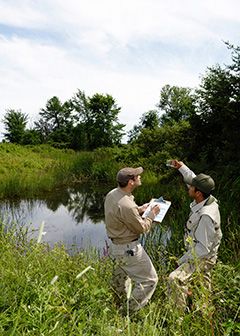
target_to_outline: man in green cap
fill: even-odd
[[[188,285],[197,268],[203,276],[204,284],[209,290],[211,288],[210,275],[210,271],[216,262],[218,250],[222,236],[220,225],[220,215],[217,200],[211,194],[215,187],[214,180],[208,175],[202,174],[196,175],[182,162],[176,160],[172,160],[171,165],[183,175],[183,178],[188,187],[188,192],[193,201],[190,205],[190,212],[188,220],[185,226],[185,235],[184,239],[187,252],[177,261],[178,267],[169,276],[169,283],[175,303],[178,307],[182,309],[186,308],[186,300],[189,293]]]

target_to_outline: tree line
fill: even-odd
[[[145,113],[140,120],[139,124],[134,126],[129,135],[129,142],[139,148],[139,155],[148,158],[148,162],[152,163],[152,168],[157,166],[158,162],[163,162],[166,158],[176,157],[186,159],[187,161],[196,162],[204,169],[212,170],[220,169],[227,171],[228,176],[239,176],[238,168],[240,161],[240,152],[239,148],[240,142],[240,47],[236,47],[228,43],[225,43],[231,54],[231,64],[222,66],[218,64],[208,68],[204,75],[202,76],[200,85],[196,89],[166,85],[162,88],[156,110],[152,110]]]
[[[86,96],[85,91],[78,90],[71,99],[63,103],[55,96],[48,100],[45,108],[42,108],[39,114],[39,120],[35,122],[33,128],[27,130],[28,115],[18,110],[8,109],[3,119],[3,121],[6,131],[4,134],[5,139],[9,142],[24,145],[33,145],[47,143],[59,148],[70,148],[78,150],[92,150],[98,147],[119,145],[124,134],[123,129],[125,125],[119,123],[118,116],[120,109],[117,105],[114,98],[108,94],[104,95],[96,93],[91,97]]]
[[[198,88],[191,88],[165,85],[161,90],[159,100],[155,110],[148,111],[143,114],[139,122],[128,134],[128,145],[138,150],[138,155],[147,156],[155,155],[162,148],[160,155],[173,155],[179,157],[186,157],[191,161],[200,160],[208,162],[209,166],[240,162],[240,152],[239,148],[240,138],[239,132],[240,126],[240,47],[225,43],[231,54],[231,64],[222,66],[218,64],[208,68],[202,78]],[[35,122],[33,128],[27,129],[28,115],[18,110],[8,109],[3,119],[5,130],[4,137],[6,141],[23,145],[47,143],[60,148],[71,148],[75,150],[93,150],[99,147],[113,147],[121,145],[125,125],[120,123],[118,119],[121,108],[117,106],[116,100],[109,94],[104,95],[97,93],[90,97],[78,89],[77,93],[70,99],[63,103],[55,96],[48,100],[45,107],[39,112],[39,120]]]

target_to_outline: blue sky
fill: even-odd
[[[223,42],[227,41],[240,46],[240,0],[234,0],[109,0],[44,0],[38,1],[28,0],[0,0],[0,119],[1,121],[8,108],[20,109],[29,116],[29,127],[38,119],[40,109],[45,107],[47,100],[56,95],[63,102],[73,96],[77,89],[85,90],[86,95],[100,93],[112,95],[121,109],[118,119],[126,125],[126,132],[137,124],[143,113],[154,108],[158,102],[161,88],[167,84],[194,88],[199,85],[201,76],[210,65],[230,63],[230,54]],[[0,133],[4,125],[0,122]]]

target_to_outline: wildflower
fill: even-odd
[[[129,284],[127,294],[127,300],[129,300],[131,295],[132,289],[132,281],[130,281]]]
[[[76,276],[76,279],[80,278],[81,276],[91,269],[93,270],[95,269],[90,266],[87,267],[81,272]]]
[[[39,231],[38,240],[37,238],[37,243],[40,243],[42,238],[42,235],[46,233],[44,232],[43,231],[45,223],[46,222],[42,221]]]
[[[51,281],[50,284],[53,285],[58,279],[58,275],[55,275]]]

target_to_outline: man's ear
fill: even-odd
[[[203,198],[203,193],[199,190],[195,191],[199,194],[197,195],[201,195]]]

